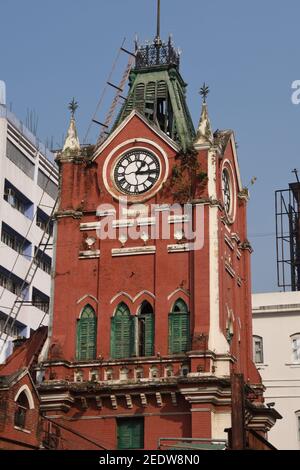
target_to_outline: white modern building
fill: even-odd
[[[282,415],[283,419],[278,421],[269,433],[268,440],[278,449],[300,450],[300,444],[300,292],[277,292],[273,293],[252,294],[253,315],[253,341],[254,359],[261,375],[266,388],[265,397],[266,403],[270,406],[275,406],[276,410]]]
[[[18,337],[28,337],[31,331],[48,322],[48,314],[50,294],[52,257],[52,236],[53,226],[49,218],[57,196],[58,176],[58,171],[54,161],[54,155],[7,109],[5,99],[5,83],[0,81],[0,248],[0,364],[12,350],[12,340]]]

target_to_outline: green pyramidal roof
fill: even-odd
[[[137,47],[136,52],[136,61],[135,68],[130,72],[129,83],[130,89],[126,100],[113,127],[113,130],[135,109],[145,116],[149,121],[157,126],[172,139],[180,145],[184,151],[190,146],[195,137],[195,132],[193,124],[186,102],[185,94],[187,85],[183,80],[179,72],[179,55],[169,40],[167,44],[160,42],[155,42],[151,45]]]

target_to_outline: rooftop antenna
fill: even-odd
[[[157,0],[157,29],[156,36],[154,41],[155,43],[158,47],[161,46],[162,42],[160,36],[160,22],[161,4],[160,0]]]

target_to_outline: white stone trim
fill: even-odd
[[[112,223],[113,228],[119,228],[130,227],[134,226],[135,222],[133,219],[120,219],[118,220],[114,220]]]
[[[94,161],[99,155],[121,131],[133,118],[135,115],[149,128],[163,140],[172,148],[177,152],[180,150],[179,146],[171,139],[164,133],[158,128],[150,125],[146,118],[140,114],[137,110],[133,110],[129,115],[115,130],[96,151]]]
[[[154,212],[159,212],[170,211],[171,209],[169,204],[162,204],[160,205],[156,205],[158,206],[154,207]]]
[[[99,258],[100,256],[100,250],[86,250],[84,251],[80,251],[79,254],[79,259],[88,259]]]
[[[101,225],[101,222],[90,222],[86,223],[81,223],[80,226],[80,231],[96,230],[100,229]]]
[[[175,295],[181,292],[182,293],[188,297],[190,297],[190,293],[186,290],[182,288],[179,288],[175,290],[167,297],[167,300],[169,300]]]
[[[79,304],[84,300],[88,298],[94,299],[93,300],[97,303],[99,303],[97,299],[97,298],[90,294],[86,294],[83,296],[79,299],[78,299],[76,303]]]
[[[229,351],[229,345],[224,335],[220,329],[220,318],[219,267],[219,235],[218,216],[219,210],[218,206],[208,206],[209,216],[209,287],[210,309],[210,318],[209,339],[208,348],[217,354],[222,354],[226,355]],[[217,164],[217,158],[215,150],[213,149],[208,152],[208,196],[213,200],[217,200],[217,188],[216,184]],[[217,374],[215,375],[229,375],[229,362],[225,362],[223,367],[218,365]]]
[[[23,387],[22,385],[15,396],[14,400],[16,403],[21,393],[24,392],[28,400],[30,410],[35,408],[34,403],[33,397],[31,392],[27,384],[23,385]]]
[[[109,209],[105,210],[97,210],[96,212],[96,216],[101,217],[111,216],[115,216],[116,212],[116,210],[114,209]]]
[[[234,133],[232,133],[230,139],[231,145],[232,143],[232,147],[234,158],[235,168],[237,177],[238,185],[238,190],[241,191],[243,190],[241,179],[239,168],[237,153],[235,139]]]
[[[172,215],[168,216],[168,223],[170,224],[183,223],[191,221],[189,215],[185,214],[183,215]]]
[[[111,252],[113,257],[122,256],[129,256],[140,255],[155,254],[156,252],[156,247],[154,246],[138,246],[140,247],[120,248],[112,249]]]
[[[154,217],[142,217],[144,218],[139,218],[136,220],[137,224],[137,226],[144,226],[155,225],[156,223],[156,218]]]
[[[191,244],[187,243],[183,244],[177,244],[167,245],[168,252],[171,253],[185,252],[189,252],[191,248]]]
[[[224,207],[224,212],[225,212],[229,222],[231,224],[235,221],[237,205],[237,193],[235,177],[234,169],[229,159],[225,159],[222,164],[221,171],[221,179],[222,177],[224,169],[228,173],[229,173],[230,178],[231,194],[232,198],[231,203],[230,213],[227,214]],[[224,203],[223,198],[223,193],[222,196],[222,200]]]

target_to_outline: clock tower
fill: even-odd
[[[186,102],[186,84],[181,76],[179,55],[170,39],[166,44],[160,40],[159,30],[152,45],[136,46],[135,65],[130,73],[128,96],[110,133],[104,141],[94,146],[81,147],[77,135],[73,105],[70,126],[64,148],[57,156],[60,173],[59,205],[56,215],[56,259],[53,277],[53,301],[48,339],[39,360],[44,377],[39,386],[42,409],[53,425],[61,426],[57,448],[90,448],[123,449],[134,448],[157,449],[202,442],[212,447],[219,441],[221,448],[227,440],[225,429],[232,427],[232,402],[231,379],[234,373],[243,376],[248,391],[246,421],[247,427],[263,436],[274,423],[274,411],[264,407],[261,380],[252,360],[250,257],[251,249],[246,230],[246,211],[249,191],[242,186],[233,131],[228,130],[212,132],[206,101],[208,88],[205,84],[201,90],[203,100],[200,122],[195,130]]]

